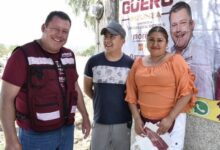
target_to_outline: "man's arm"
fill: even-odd
[[[22,149],[16,133],[15,124],[15,110],[14,101],[20,89],[21,88],[17,86],[3,80],[2,83],[2,85],[0,97],[0,115],[1,123],[5,136],[6,145],[5,150],[20,150]]]
[[[91,78],[84,76],[84,91],[87,96],[92,99],[93,99],[93,85],[92,78]]]
[[[83,137],[86,138],[87,138],[90,132],[91,126],[89,118],[85,105],[82,92],[78,84],[78,82],[75,83],[75,88],[78,93],[77,106],[78,109],[81,114],[83,119],[82,126],[82,131],[85,136]]]

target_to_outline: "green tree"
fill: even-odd
[[[1,57],[6,54],[7,54],[7,49],[5,45],[4,44],[0,44],[0,57]]]
[[[7,48],[4,44],[0,44],[0,57],[5,56],[3,55],[7,55],[13,51],[17,46],[18,45],[11,45]]]
[[[94,17],[89,16],[89,8],[91,5],[96,3],[96,0],[66,0],[68,1],[68,5],[70,5],[73,10],[74,14],[78,16],[79,15],[84,15],[84,23],[86,27],[92,27],[92,28],[95,32],[96,26],[96,18]]]
[[[91,56],[95,54],[96,52],[96,47],[97,46],[93,45],[91,46],[79,54],[82,56]]]
[[[9,49],[10,53],[11,52],[19,45],[10,45],[8,49]]]

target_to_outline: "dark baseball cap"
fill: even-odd
[[[113,35],[121,35],[121,37],[125,38],[126,37],[126,33],[122,26],[118,23],[115,21],[111,21],[106,27],[101,30],[101,35],[103,35],[107,32],[111,33]]]

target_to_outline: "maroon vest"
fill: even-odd
[[[58,75],[58,69],[54,61],[41,49],[37,43],[28,44],[21,47],[24,54],[27,59],[27,84],[25,88],[26,90],[27,96],[22,98],[18,95],[16,99],[16,106],[17,118],[20,122],[24,121],[28,119],[30,123],[30,128],[35,131],[48,131],[56,129],[61,127],[64,125],[73,124],[77,102],[77,93],[75,89],[75,83],[78,77],[75,66],[75,59],[74,55],[70,50],[63,48],[61,50],[60,57],[61,67],[63,71],[65,79],[65,90],[63,90],[59,82]],[[27,108],[28,114],[23,111],[22,106]]]

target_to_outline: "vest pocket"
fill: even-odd
[[[48,103],[50,104],[42,105],[35,105],[36,113],[36,117],[38,120],[45,121],[49,121],[53,120],[58,119],[60,118],[60,114],[59,105],[58,103]]]
[[[32,87],[37,88],[37,89],[42,88],[46,85],[47,81],[47,79],[45,75],[43,74],[43,70],[39,68],[32,68],[30,71],[31,77],[31,81],[30,79],[31,83],[30,81]]]
[[[62,118],[63,112],[61,112],[63,106],[62,105],[60,101],[56,96],[49,96],[45,97],[35,97],[33,101],[32,108],[33,117],[32,120],[32,125],[35,130],[45,130],[43,129],[50,130],[55,129],[61,127],[64,123],[64,119]]]

